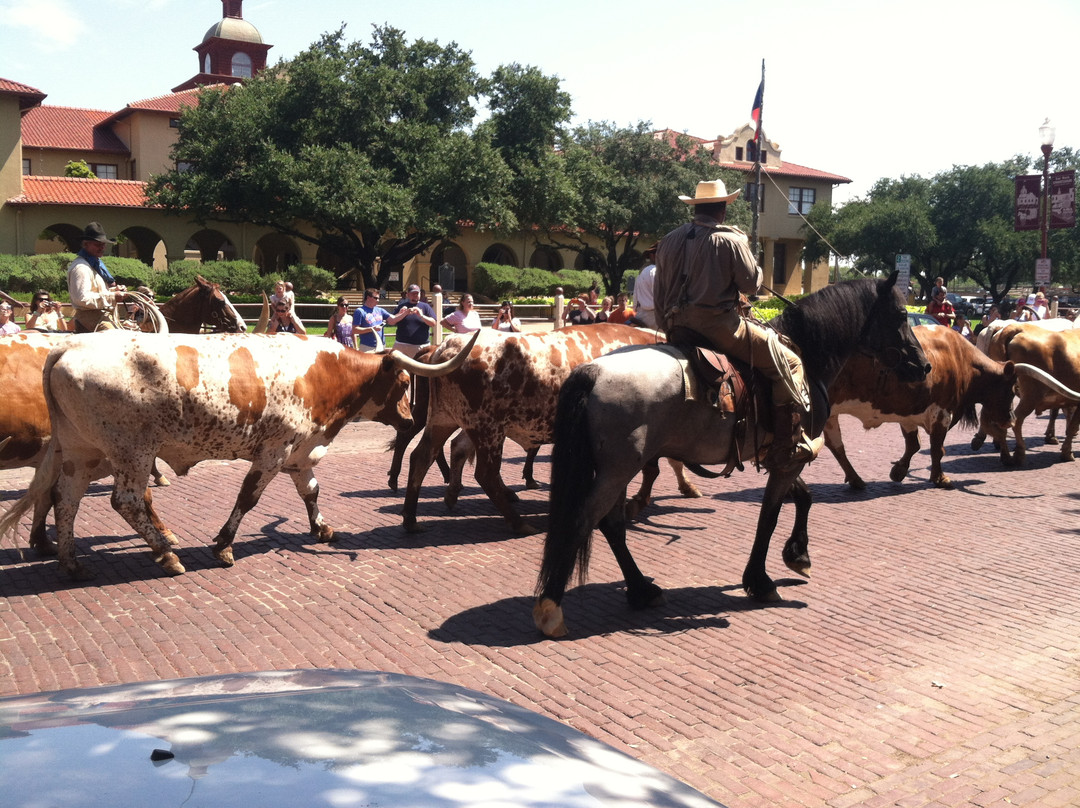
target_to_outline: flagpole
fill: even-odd
[[[760,100],[757,105],[757,126],[755,134],[755,191],[753,201],[752,221],[751,244],[754,256],[761,263],[759,239],[759,214],[761,203],[762,184],[761,149],[761,139],[763,115],[763,95],[765,75],[765,61],[763,58],[761,80],[759,92]]]

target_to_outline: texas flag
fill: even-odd
[[[761,131],[761,118],[763,102],[764,80],[763,76],[755,97],[751,114],[752,119],[757,125],[755,136],[755,142],[760,141]]]

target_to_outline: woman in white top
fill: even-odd
[[[30,313],[26,319],[25,330],[35,329],[46,331],[66,331],[70,330],[68,322],[64,320],[61,311],[61,304],[57,301],[53,301],[49,292],[40,289],[33,295],[30,305]]]
[[[512,301],[506,300],[502,301],[498,315],[492,321],[491,328],[495,329],[501,332],[521,332],[521,324],[519,319],[515,317]]]
[[[459,333],[468,333],[480,330],[482,324],[479,315],[475,310],[472,294],[465,293],[462,297],[458,308],[442,319],[442,325],[452,331]]]

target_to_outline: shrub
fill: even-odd
[[[298,297],[305,296],[317,296],[321,293],[327,291],[333,292],[337,284],[337,277],[330,271],[309,265],[297,265],[289,268],[285,274],[285,279],[294,283],[294,292]]]
[[[519,270],[514,267],[483,262],[476,265],[473,275],[473,294],[478,298],[483,298],[489,301],[497,301],[508,298],[513,297],[518,290],[517,286]]]
[[[260,275],[256,265],[249,261],[214,261],[202,263],[190,260],[182,260],[171,263],[165,273],[157,276],[155,292],[165,296],[170,296],[193,285],[198,274],[207,280],[220,285],[223,291],[230,295],[243,294],[258,296],[262,289],[265,279]]]
[[[586,293],[595,282],[600,289],[604,280],[601,275],[594,271],[584,270],[564,269],[556,272],[556,276],[564,290],[564,297],[571,298]]]
[[[553,294],[555,289],[563,284],[558,277],[550,271],[530,267],[520,270],[517,292],[523,296],[545,296]]]

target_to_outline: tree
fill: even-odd
[[[84,160],[78,160],[76,161],[70,161],[65,165],[64,172],[64,177],[85,178],[96,178],[95,173]]]
[[[639,261],[638,241],[655,239],[688,220],[689,208],[677,199],[680,194],[691,194],[696,182],[725,174],[717,169],[709,154],[697,150],[693,141],[680,135],[673,144],[654,136],[647,121],[632,127],[620,128],[608,123],[591,123],[577,128],[568,139],[561,157],[561,171],[570,194],[558,200],[560,207],[550,208],[541,227],[542,237],[554,245],[586,255],[586,268],[601,272],[609,295],[619,292],[624,273]],[[747,224],[750,212],[745,202],[739,199],[729,210],[729,222]],[[733,171],[722,177],[730,187],[741,187],[744,178]],[[588,235],[602,242],[603,252],[597,256],[587,239]]]
[[[147,197],[170,212],[204,222],[215,220],[255,223],[318,246],[335,255],[365,285],[380,286],[407,261],[460,231],[460,222],[468,220],[478,227],[516,228],[517,221],[510,200],[511,173],[493,141],[491,127],[469,128],[476,112],[469,101],[485,87],[467,51],[422,40],[408,43],[400,30],[376,26],[370,44],[344,42],[344,29],[326,35],[297,57],[238,85],[201,91],[197,108],[184,110],[173,155],[179,168],[151,178]]]

